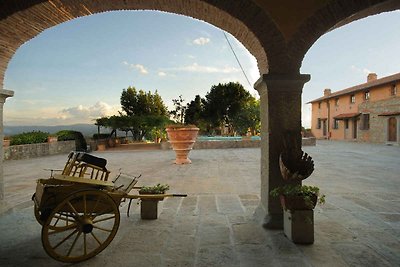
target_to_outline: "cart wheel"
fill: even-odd
[[[49,256],[59,261],[66,262],[78,262],[83,261],[95,256],[108,246],[115,236],[119,226],[120,220],[120,215],[118,207],[112,198],[107,194],[101,191],[89,190],[74,193],[70,195],[55,207],[43,225],[42,232],[42,243],[45,250]]]

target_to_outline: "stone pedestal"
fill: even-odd
[[[141,202],[141,219],[148,220],[153,220],[158,218],[158,204],[159,200],[155,199],[142,199]]]
[[[269,229],[283,229],[283,212],[278,198],[273,198],[268,193],[273,189],[284,184],[279,166],[279,154],[284,150],[283,137],[289,132],[295,136],[295,147],[301,150],[301,95],[303,86],[305,82],[309,81],[311,75],[291,74],[264,74],[255,84],[255,88],[259,93],[260,97],[261,119],[261,201],[260,206],[266,213],[264,226]]]
[[[310,244],[314,243],[314,218],[313,214],[314,214],[313,210],[295,210],[291,211],[286,209],[284,212],[284,232],[287,237],[295,243],[304,244]]]

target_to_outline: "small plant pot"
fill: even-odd
[[[157,199],[142,199],[141,202],[141,219],[146,220],[153,220],[158,218],[158,202],[161,200]]]

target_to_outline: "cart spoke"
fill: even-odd
[[[95,228],[103,231],[110,232],[111,234],[112,230],[113,229],[105,229],[105,228],[94,225],[93,224],[93,228]]]
[[[74,222],[76,221],[71,219],[75,219],[73,218],[75,217],[61,214],[59,215],[54,215],[54,218],[57,219],[55,223],[54,224],[55,227],[56,225],[57,224],[59,220],[65,221],[67,226],[69,222]],[[65,218],[63,217],[64,215],[65,217]]]
[[[70,224],[72,225],[68,225],[63,227],[59,227],[54,229],[55,228],[51,228],[51,230],[54,230],[52,231],[47,234],[51,235],[59,233],[73,229],[77,227],[77,225],[75,224]]]
[[[97,223],[113,219],[115,219],[116,216],[114,215],[112,216],[100,219],[94,220],[93,219],[93,223]]]
[[[67,201],[68,206],[72,209],[73,213],[75,213],[76,216],[79,216],[79,214],[73,206],[70,201]]]
[[[99,245],[101,245],[101,243],[97,237],[95,236],[93,232],[91,232],[91,234],[95,240],[96,240]]]
[[[72,236],[79,231],[77,230],[74,231],[58,243],[56,246],[52,247],[53,250],[54,248],[54,250],[62,244]]]
[[[91,214],[94,214],[97,207],[100,201],[100,197],[98,197],[96,202],[92,210]]]
[[[70,248],[67,254],[68,257],[71,253],[76,243],[82,232],[79,231]]]

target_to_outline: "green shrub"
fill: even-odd
[[[110,134],[93,134],[93,139],[96,140],[102,139],[106,139],[110,138]]]
[[[85,139],[82,133],[77,131],[67,130],[63,130],[56,133],[56,134],[58,138],[58,141],[64,141],[75,140],[76,151],[86,151],[87,149],[87,144]]]
[[[45,132],[38,131],[35,131],[31,132],[26,132],[12,136],[11,139],[10,145],[17,145],[28,144],[45,143],[47,140],[48,135],[49,137],[49,133]]]

